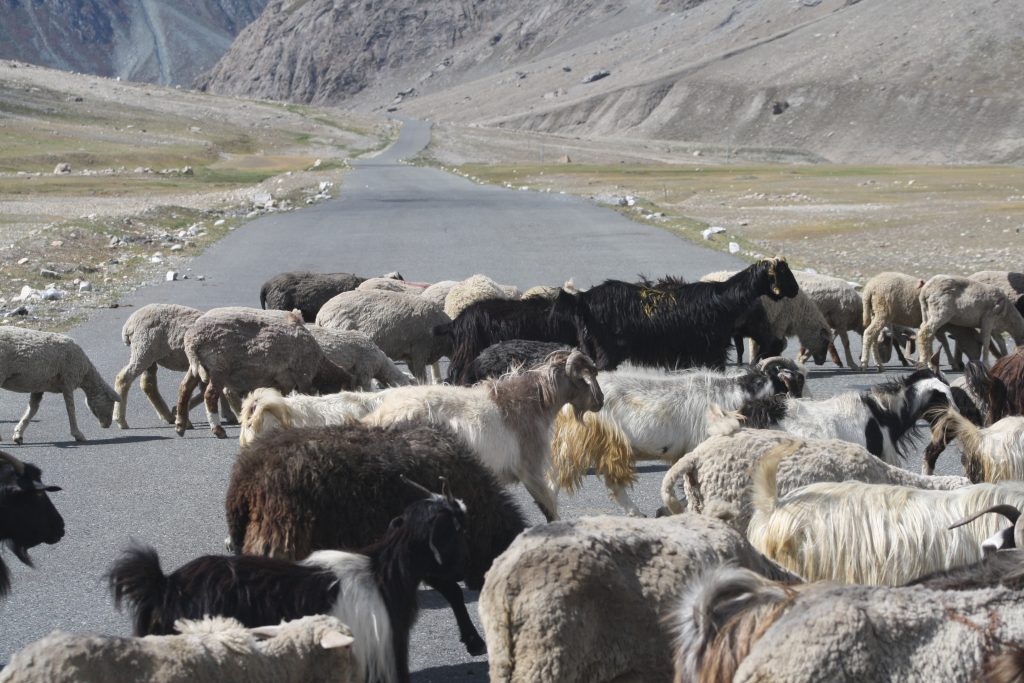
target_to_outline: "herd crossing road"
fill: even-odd
[[[295,270],[346,271],[368,276],[396,270],[414,282],[460,279],[479,272],[523,288],[538,284],[560,284],[571,277],[582,288],[610,279],[673,273],[692,280],[709,271],[746,266],[743,262],[572,197],[479,186],[452,174],[398,163],[422,150],[431,136],[428,124],[409,121],[394,145],[374,159],[358,162],[333,200],[295,212],[261,217],[234,232],[188,264],[206,279],[164,282],[141,288],[117,309],[96,311],[89,321],[70,331],[110,384],[129,356],[119,336],[124,320],[141,305],[156,302],[184,304],[202,309],[229,305],[258,306],[260,284],[276,273]],[[129,619],[114,609],[103,576],[130,538],[155,546],[167,571],[201,554],[222,552],[226,529],[222,504],[231,467],[237,452],[237,428],[228,427],[229,440],[216,440],[205,425],[201,406],[193,411],[196,428],[180,439],[171,425],[161,424],[136,383],[129,396],[128,430],[101,430],[77,392],[79,426],[90,440],[80,444],[71,440],[62,399],[48,393],[21,446],[10,444],[13,427],[27,405],[28,395],[0,391],[0,447],[42,467],[45,481],[64,487],[51,497],[66,520],[66,536],[59,544],[34,549],[34,571],[5,556],[13,568],[13,591],[0,606],[0,663],[16,650],[55,629],[128,635]],[[422,590],[420,619],[411,638],[414,681],[486,681],[486,658],[469,658],[459,642],[453,618],[442,599],[431,591]],[[600,482],[589,476],[583,491],[575,497],[559,496],[563,517],[621,513]],[[817,398],[864,387],[880,378],[874,373],[855,373],[829,365],[812,370],[810,387]],[[648,515],[656,510],[663,465],[644,463],[634,498]],[[533,524],[543,519],[521,487],[516,487],[516,496]],[[161,369],[162,394],[173,401],[179,376]],[[470,609],[476,619],[476,593],[469,593]],[[939,465],[955,460],[948,454]]]

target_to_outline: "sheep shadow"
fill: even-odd
[[[13,445],[14,449],[47,448],[71,449],[94,446],[130,444],[169,440],[173,437],[153,435],[139,435],[137,436],[125,436],[102,439],[90,439],[83,442],[79,442],[72,439],[67,441],[53,442],[39,442],[25,443],[19,446]]]
[[[417,597],[420,609],[428,610],[437,609],[445,610],[450,609],[449,603],[442,597],[440,593],[432,589],[421,589]],[[466,588],[462,588],[465,601],[467,605],[477,602],[479,598],[479,591],[473,591]]]
[[[449,683],[454,680],[463,683],[488,683],[488,665],[485,661],[459,664],[430,667],[411,673],[411,680],[415,683]]]

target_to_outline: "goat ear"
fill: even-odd
[[[281,624],[276,625],[270,625],[255,627],[250,629],[250,632],[256,640],[267,640],[275,637],[279,635],[281,631]]]
[[[354,637],[332,630],[324,634],[320,641],[320,646],[325,649],[332,649],[346,647],[350,646],[354,641]]]

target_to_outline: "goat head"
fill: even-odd
[[[584,391],[576,391],[570,402],[573,407],[576,419],[582,419],[583,414],[588,411],[598,412],[602,407],[604,399],[602,391],[597,381],[597,368],[593,361],[585,354],[575,349],[568,356],[565,367],[566,374],[575,388]]]

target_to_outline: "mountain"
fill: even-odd
[[[867,163],[1024,163],[1024,13],[1014,0],[572,0],[362,0],[271,0],[257,20],[244,30],[218,64],[196,82],[201,88],[220,93],[326,104],[476,125],[499,126],[566,135],[680,140],[725,146],[800,150],[831,161]]]
[[[165,84],[190,84],[198,74],[210,68],[226,51],[239,31],[258,16],[267,0],[53,0],[0,0],[0,58],[19,60],[60,69]]]

